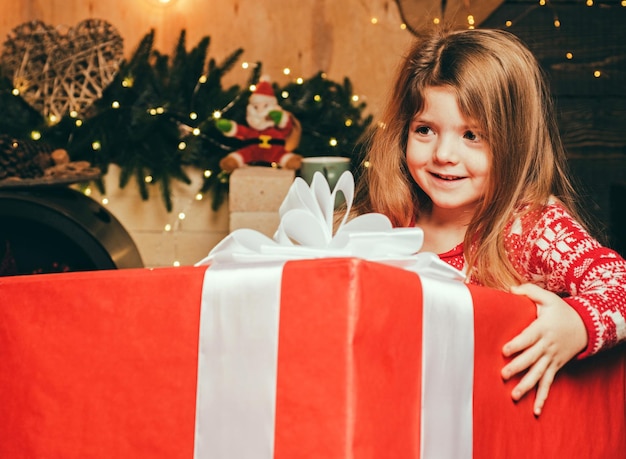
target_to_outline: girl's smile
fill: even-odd
[[[467,118],[461,113],[456,100],[455,92],[450,87],[432,87],[425,90],[425,103],[422,111],[416,115],[411,124],[407,142],[407,163],[411,174],[418,185],[432,200],[432,210],[431,217],[446,216],[446,220],[467,221],[472,215],[476,205],[483,196],[488,182],[491,152],[479,126],[472,120]]]

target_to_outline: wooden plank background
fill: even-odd
[[[325,71],[332,80],[342,81],[345,76],[351,79],[356,93],[366,101],[371,112],[378,109],[399,58],[412,39],[410,32],[401,28],[400,14],[394,2],[377,0],[348,0],[336,1],[314,0],[235,0],[221,1],[199,0],[174,0],[168,5],[161,5],[158,0],[21,0],[20,2],[1,0],[0,39],[4,39],[11,30],[23,22],[38,19],[54,26],[70,27],[87,18],[104,19],[114,25],[123,37],[126,55],[131,55],[145,34],[154,28],[156,48],[163,53],[171,54],[181,31],[186,29],[188,49],[194,46],[205,36],[211,36],[209,52],[218,62],[240,47],[244,49],[243,60],[251,63],[262,62],[265,73],[278,82],[286,82],[287,78],[310,77],[319,71]],[[225,77],[225,84],[244,83],[249,75],[248,71],[234,69]],[[283,68],[290,68],[292,72],[288,77],[283,75]],[[377,18],[377,23],[372,25],[371,18]]]
[[[619,1],[593,2],[593,6],[587,6],[585,0],[554,0],[541,7],[537,1],[519,0],[507,0],[481,26],[488,27],[506,28],[524,40],[537,57],[548,75],[558,111],[559,123],[573,173],[581,188],[586,207],[606,241],[626,255],[626,214],[610,210],[626,202],[626,94],[626,9]],[[506,26],[507,19],[512,21],[511,27]],[[560,27],[555,27],[554,22],[560,20]],[[595,71],[601,72],[599,77],[594,76]],[[568,60],[567,53],[573,56]]]

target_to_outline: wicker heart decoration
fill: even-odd
[[[26,22],[12,30],[4,44],[2,64],[24,100],[49,120],[59,120],[65,115],[73,111],[80,114],[102,96],[102,92],[114,78],[123,59],[123,40],[115,28],[104,20],[87,19],[64,33],[39,21]]]

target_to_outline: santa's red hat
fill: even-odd
[[[271,85],[268,81],[266,81],[262,80],[257,83],[254,92],[254,94],[275,97],[275,94]]]
[[[276,97],[274,91],[270,82],[268,78],[264,77],[255,85],[255,88],[251,96],[255,99],[260,100],[263,98],[268,98],[272,101],[276,101]]]

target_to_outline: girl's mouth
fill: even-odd
[[[455,176],[449,175],[445,175],[434,173],[430,173],[436,178],[442,180],[449,181],[453,181],[463,179],[464,177]]]

